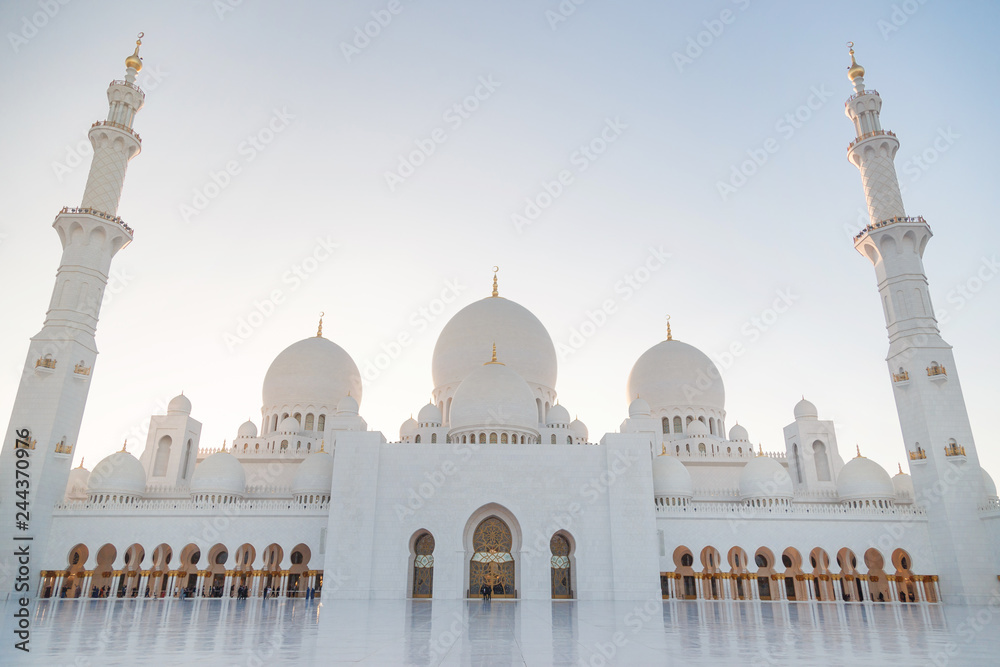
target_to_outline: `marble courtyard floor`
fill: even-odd
[[[1000,665],[1000,609],[930,605],[699,601],[597,602],[404,600],[400,601],[208,600],[41,600],[34,613],[29,655],[13,649],[11,605],[4,607],[0,665],[165,665],[448,665],[938,665]]]

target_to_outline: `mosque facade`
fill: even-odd
[[[3,596],[145,598],[320,595],[325,599],[475,598],[488,588],[494,598],[607,600],[742,599],[884,603],[985,603],[996,589],[1000,565],[1000,506],[995,485],[979,462],[951,348],[940,336],[921,259],[932,232],[925,219],[906,215],[893,164],[899,141],[880,126],[881,97],[864,86],[864,72],[851,53],[853,93],[844,106],[856,132],[847,157],[859,169],[872,222],[855,237],[856,249],[874,265],[890,341],[886,367],[897,403],[909,471],[891,475],[860,452],[841,452],[833,423],[805,398],[795,405],[779,451],[755,449],[744,426],[728,423],[722,375],[708,356],[670,334],[639,357],[629,372],[621,429],[596,437],[558,401],[556,352],[539,318],[500,292],[495,275],[492,294],[467,305],[446,324],[432,353],[433,399],[402,424],[397,438],[369,430],[362,415],[363,383],[352,356],[321,333],[293,343],[275,358],[263,379],[261,419],[240,424],[230,444],[218,449],[202,447],[195,408],[183,394],[170,401],[165,414],[151,416],[146,443],[138,458],[122,448],[90,469],[70,468],[97,353],[94,335],[112,258],[132,240],[132,230],[116,215],[127,166],[142,146],[132,124],[145,99],[134,78],[142,66],[138,43],[123,78],[108,86],[109,115],[89,130],[94,156],[82,203],[57,214],[54,225],[64,250],[43,329],[32,338],[0,458],[5,518],[22,502],[31,526],[6,521],[0,531],[4,546],[30,540],[33,566],[24,574],[10,559],[0,575]],[[18,470],[30,470],[30,486],[16,483]]]

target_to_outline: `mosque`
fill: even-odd
[[[89,469],[71,466],[95,360],[98,313],[113,256],[132,241],[133,232],[116,214],[128,163],[142,147],[132,124],[145,99],[134,79],[142,66],[138,41],[123,78],[109,84],[109,115],[89,130],[94,156],[81,206],[61,209],[53,224],[64,250],[43,328],[32,338],[0,459],[5,517],[19,498],[30,511],[30,527],[3,521],[2,596],[145,598],[320,595],[324,599],[476,598],[488,587],[494,598],[602,600],[747,599],[880,604],[985,603],[996,590],[1000,564],[1000,503],[995,485],[980,464],[951,350],[939,334],[922,262],[931,227],[904,210],[893,161],[900,142],[880,125],[881,97],[864,85],[864,70],[850,53],[853,90],[844,107],[856,133],[847,157],[860,171],[871,220],[853,242],[874,267],[890,340],[886,374],[895,394],[909,471],[891,475],[867,457],[839,449],[835,425],[805,398],[793,407],[781,451],[756,451],[744,426],[727,423],[723,377],[707,355],[670,333],[636,360],[628,377],[620,431],[595,437],[557,398],[557,356],[550,335],[536,316],[501,292],[495,274],[492,293],[463,307],[443,328],[432,356],[433,399],[402,424],[397,438],[367,429],[361,375],[349,353],[318,331],[281,351],[263,377],[260,421],[239,424],[229,445],[216,449],[202,447],[196,406],[181,394],[150,419],[147,442],[138,457],[122,448]],[[7,474],[24,468],[30,464],[30,488],[16,498]],[[33,560],[19,570],[7,554],[29,536]]]

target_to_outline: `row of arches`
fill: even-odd
[[[86,597],[135,598],[197,597],[237,597],[241,588],[245,588],[247,597],[304,597],[308,588],[318,592],[322,589],[323,570],[310,570],[311,549],[302,542],[287,551],[275,542],[259,550],[251,544],[244,543],[232,551],[224,544],[216,543],[204,554],[196,544],[188,544],[178,551],[164,542],[148,552],[143,545],[136,543],[127,548],[119,561],[116,546],[106,543],[92,552],[85,544],[78,544],[69,551],[66,569],[40,572],[39,597],[79,598]]]
[[[284,412],[279,415],[277,412],[264,418],[264,431],[262,435],[276,431],[278,427],[279,423],[290,416],[296,420],[304,431],[314,431],[321,432],[325,430],[327,414],[323,413],[317,415],[310,412],[305,414],[304,421],[302,412],[298,412],[292,413]]]
[[[815,440],[812,444],[811,448],[816,477],[816,480],[820,482],[827,482],[832,481],[831,467],[830,460],[827,453],[827,446],[820,440]],[[792,448],[792,458],[790,467],[798,484],[805,483],[802,458],[799,447],[797,443],[793,443]]]
[[[707,426],[710,434],[725,437],[723,421],[719,418],[700,416],[696,417],[690,414],[683,418],[679,415],[675,415],[672,419],[667,416],[661,418],[662,434],[670,434],[681,435],[687,432],[689,426],[696,419]]]
[[[912,560],[904,549],[893,550],[888,571],[882,554],[877,548],[870,548],[864,553],[862,570],[855,552],[845,547],[836,552],[833,568],[827,551],[815,547],[804,562],[799,551],[793,547],[786,548],[778,559],[768,547],[760,547],[751,559],[742,547],[731,547],[723,561],[720,551],[711,545],[702,549],[699,556],[701,570],[695,570],[695,555],[687,546],[679,546],[673,551],[674,572],[661,572],[661,591],[663,599],[758,599],[763,600],[873,602],[938,602],[937,575],[916,575],[912,570]]]

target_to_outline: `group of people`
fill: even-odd
[[[236,600],[244,600],[248,599],[250,587],[247,585],[239,585],[236,590]]]
[[[92,587],[91,596],[93,598],[107,598],[110,593],[111,587],[107,585],[99,588],[96,586]]]
[[[480,593],[484,601],[489,601],[492,597],[493,587],[489,585],[484,582],[481,586]]]

